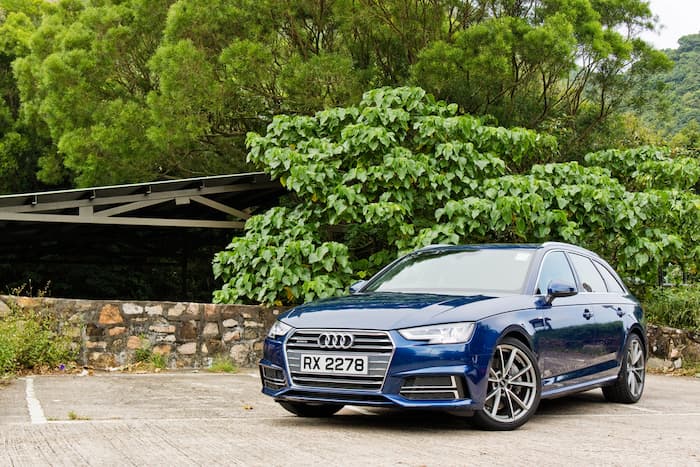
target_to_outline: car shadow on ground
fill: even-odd
[[[438,430],[451,430],[478,429],[468,416],[459,416],[439,411],[423,410],[410,410],[375,408],[361,408],[362,413],[357,412],[351,407],[347,407],[333,417],[325,418],[305,418],[293,416],[283,417],[277,422],[281,425],[299,428],[305,426],[321,426],[359,430],[394,430],[404,432],[426,432]],[[597,406],[608,404],[598,390],[550,400],[542,400],[533,421],[543,416],[569,416],[574,417],[589,413],[596,413],[601,411]]]
[[[601,391],[599,389],[554,399],[541,400],[536,416],[549,415],[553,416],[568,415],[578,415],[590,413],[602,413],[600,409],[594,408],[601,405],[609,407],[610,403],[606,401]]]

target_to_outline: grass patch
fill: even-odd
[[[673,373],[684,376],[693,376],[700,377],[700,361],[691,361],[685,358],[683,361],[682,367]]]
[[[239,370],[229,357],[220,355],[214,357],[211,365],[208,369],[208,371],[216,373],[235,373]]]
[[[69,411],[68,414],[68,419],[72,421],[79,421],[90,420],[90,418],[88,417],[82,416],[73,411]]]
[[[167,366],[167,360],[165,356],[161,354],[153,352],[148,339],[142,336],[141,339],[141,348],[136,349],[134,355],[135,362],[141,369],[153,371],[156,370],[164,370]]]
[[[156,368],[161,370],[165,369],[167,365],[167,361],[164,355],[156,353],[153,353],[149,361]]]
[[[653,374],[663,374],[675,376],[682,376],[695,377],[700,378],[700,362],[683,359],[683,362],[681,368],[670,367],[666,368],[647,368],[647,372]]]

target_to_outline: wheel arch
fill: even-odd
[[[501,342],[507,338],[513,338],[518,340],[524,344],[530,350],[534,352],[534,347],[532,339],[532,336],[529,335],[525,329],[521,327],[516,325],[512,325],[503,330],[499,338],[497,343]]]
[[[649,355],[649,351],[648,338],[644,329],[640,324],[636,323],[630,328],[627,336],[625,340],[625,344],[623,347],[623,352],[625,348],[626,350],[628,340],[630,335],[634,334],[638,336],[641,340],[643,345],[642,346],[644,353],[645,360]]]

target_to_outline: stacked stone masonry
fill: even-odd
[[[0,296],[0,318],[13,306],[44,310],[57,315],[65,333],[70,334],[79,348],[81,364],[98,369],[110,369],[133,363],[139,350],[144,349],[163,355],[166,359],[168,368],[197,368],[208,367],[216,356],[228,356],[238,366],[254,366],[261,355],[265,334],[281,310],[249,305],[223,305],[192,303],[99,301],[45,298],[36,298]]]
[[[99,369],[114,368],[134,362],[138,349],[147,349],[166,357],[168,368],[199,368],[209,366],[213,358],[218,355],[229,356],[234,363],[240,366],[254,366],[260,358],[265,334],[281,310],[249,305],[223,305],[192,303],[97,301],[65,299],[0,296],[0,318],[10,311],[10,306],[29,307],[55,313],[63,324],[63,332],[71,336],[80,350],[81,363]],[[700,361],[700,334],[671,328],[649,325],[648,329],[649,349],[652,356],[668,361],[679,367],[683,360]]]
[[[649,325],[647,328],[647,333],[649,341],[649,350],[651,355],[668,363],[670,367],[681,368],[684,362],[700,362],[700,332],[693,332],[669,327]]]

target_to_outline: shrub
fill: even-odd
[[[167,364],[167,360],[165,356],[161,354],[156,353],[152,353],[152,354],[149,361],[154,367],[161,370],[166,368]]]
[[[312,115],[275,116],[265,135],[251,133],[247,135],[248,159],[280,182],[290,192],[278,206],[248,219],[244,236],[237,236],[213,261],[214,276],[223,280],[222,288],[214,292],[215,303],[254,302],[286,306],[342,294],[353,281],[366,278],[403,253],[433,243],[524,243],[560,240],[585,246],[609,260],[627,283],[642,293],[656,282],[659,266],[674,262],[696,271],[700,252],[700,198],[693,188],[700,170],[684,159],[673,159],[665,149],[645,148],[589,154],[584,165],[576,161],[561,162],[554,137],[524,129],[495,127],[478,118],[460,114],[456,105],[436,101],[419,88],[382,88],[366,92],[357,106],[324,110]],[[664,174],[686,173],[687,177],[675,184]]]
[[[700,330],[700,284],[695,284],[690,286],[682,286],[670,288],[659,288],[648,294],[644,302],[644,308],[648,319],[650,323],[684,329],[693,330]]]
[[[167,360],[164,355],[153,352],[149,340],[145,336],[141,336],[141,347],[135,350],[134,355],[134,361],[152,369],[165,369],[167,365]]]
[[[70,337],[59,333],[60,325],[58,319],[46,310],[24,309],[17,306],[11,305],[9,314],[0,320],[0,376],[23,370],[31,370],[46,367],[55,367],[62,363],[73,362],[77,357],[77,349],[72,346]]]

